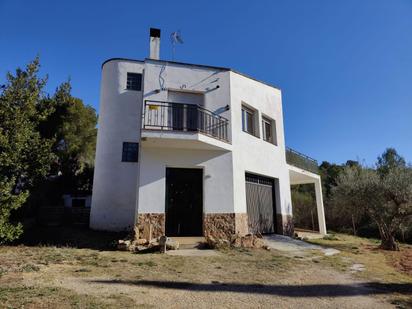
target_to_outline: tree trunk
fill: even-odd
[[[385,250],[398,251],[399,251],[399,247],[396,241],[394,236],[390,235],[388,235],[388,236],[381,239],[381,243],[380,248]]]
[[[381,238],[381,243],[379,247],[384,250],[399,251],[399,247],[396,241],[394,236],[394,232],[390,230],[384,222],[383,220],[380,220],[375,217],[374,219],[377,224]]]
[[[353,213],[352,215],[352,221],[353,229],[353,233],[356,237],[357,232],[356,234],[356,227]]]
[[[312,231],[315,231],[314,220],[313,212],[311,209],[311,213],[312,227]]]

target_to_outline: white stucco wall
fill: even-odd
[[[139,179],[139,195],[137,213],[165,213],[165,175],[166,167],[195,168],[202,168],[204,172],[203,186],[203,209],[205,213],[216,213],[233,212],[233,174],[232,153],[225,151],[215,151],[194,149],[178,149],[178,141],[175,148],[170,148],[170,142],[167,148],[153,147],[152,143],[141,142],[141,165]],[[203,93],[204,99],[203,107],[224,117],[230,118],[230,112],[223,107],[230,102],[229,72],[216,69],[158,62],[146,59],[145,73],[144,100],[151,100],[168,101],[168,89],[174,91],[179,90]],[[164,83],[160,85],[159,76],[164,79]]]
[[[223,108],[230,103],[230,88],[229,71],[216,69],[167,63],[167,64],[147,59],[145,68],[144,85],[144,100],[149,100],[168,101],[168,93],[167,89],[187,91],[195,91],[204,93],[204,108],[205,108],[228,119],[230,124],[231,113]],[[158,77],[161,76],[164,80],[163,86],[165,89],[159,92],[157,91],[162,87]],[[163,72],[160,76],[160,74],[163,67]]]
[[[165,148],[157,148],[145,147],[145,143],[142,141],[141,158],[141,164],[139,182],[139,190],[138,213],[165,213],[165,203],[166,181],[165,177],[166,167],[187,168],[199,168],[203,169],[203,209],[204,213],[222,213],[233,212],[233,195],[234,197],[232,178],[232,153],[219,151],[197,150]]]
[[[114,230],[122,230],[133,226],[136,212],[143,213],[163,213],[165,209],[165,167],[202,168],[204,172],[203,205],[204,213],[246,213],[245,172],[249,172],[279,179],[279,188],[277,195],[277,213],[292,214],[291,204],[289,174],[286,163],[281,95],[279,90],[228,70],[163,62],[147,59],[143,62],[123,60],[113,60],[106,63],[102,70],[101,93],[94,181],[90,226],[95,229]],[[214,147],[219,150],[202,149],[199,143],[206,143],[209,138],[198,141],[191,150],[187,142],[178,141],[174,145],[172,137],[162,144],[162,134],[153,134],[140,142],[141,114],[144,100],[168,101],[168,90],[179,90],[201,92],[204,96],[204,108],[221,115],[229,120],[228,134],[230,143],[227,147]],[[241,108],[242,102],[258,110],[260,131],[262,114],[276,120],[277,146],[263,140],[260,133],[258,138],[242,131],[241,120]],[[122,142],[139,142],[140,148],[139,163],[121,162]],[[141,92],[125,90],[127,72],[143,72],[143,83]],[[225,109],[226,105],[230,105],[230,110]],[[184,149],[178,146],[185,144]]]
[[[279,179],[279,190],[276,197],[277,201],[277,213],[288,214],[292,214],[289,176],[289,172],[286,164],[282,106],[281,92],[277,89],[241,75],[232,71],[230,74],[231,96],[231,109],[234,176],[235,208],[235,212],[246,212],[245,171],[270,177]],[[243,103],[257,110],[258,116],[259,137],[257,137],[242,131],[241,107]],[[277,146],[263,140],[261,123],[262,119],[262,114],[276,121]]]
[[[138,163],[126,162],[121,162],[122,156],[122,142],[139,142],[141,117],[142,97],[142,92],[126,90],[127,72],[143,73],[144,64],[139,62],[121,61],[108,61],[102,68],[102,73],[96,154],[90,225],[92,229],[117,230],[122,230],[134,224],[134,213],[136,202]]]

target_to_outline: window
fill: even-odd
[[[244,106],[242,106],[242,130],[253,135],[257,135],[255,133],[255,127],[254,123],[255,113],[254,111]]]
[[[72,201],[72,207],[77,208],[85,208],[86,204],[86,199],[78,198],[73,198]]]
[[[138,73],[129,73],[128,71],[127,76],[127,82],[126,89],[131,90],[141,91],[142,74]]]
[[[270,119],[266,117],[262,117],[262,123],[263,139],[268,142],[272,143],[276,145],[277,144],[276,139],[275,121]]]
[[[123,162],[138,162],[138,143],[123,142],[122,161]]]

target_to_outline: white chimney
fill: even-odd
[[[150,59],[159,60],[160,50],[160,29],[152,28],[150,28]]]

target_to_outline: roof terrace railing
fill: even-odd
[[[173,102],[146,100],[144,105],[143,124],[143,129],[150,130],[175,131],[194,132],[199,132],[223,141],[228,141],[228,127],[229,121],[225,118],[195,104],[190,104]]]
[[[286,160],[288,164],[295,166],[314,173],[319,174],[319,170],[317,161],[314,159],[288,147],[286,147]]]

